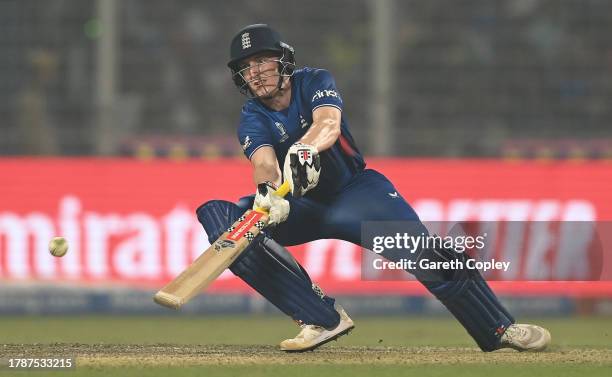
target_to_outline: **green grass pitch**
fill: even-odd
[[[207,317],[168,316],[152,317],[127,316],[117,317],[68,316],[64,317],[0,317],[0,358],[23,356],[36,357],[77,356],[77,368],[68,372],[36,371],[35,376],[215,376],[339,376],[463,376],[607,376],[612,375],[612,317],[588,317],[527,319],[551,329],[554,344],[549,351],[537,354],[519,353],[514,351],[480,352],[462,328],[451,318],[426,319],[419,317],[355,317],[356,329],[348,336],[312,352],[301,354],[286,354],[275,349],[279,341],[295,335],[299,329],[288,319],[276,316],[269,317],[253,316]],[[12,372],[4,368],[0,375],[26,376],[31,372]]]

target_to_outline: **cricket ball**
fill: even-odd
[[[61,257],[65,255],[68,250],[68,243],[66,239],[62,237],[54,237],[49,243],[49,250],[52,255],[56,257]]]

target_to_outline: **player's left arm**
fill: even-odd
[[[338,139],[341,133],[341,124],[342,100],[337,90],[334,79],[328,71],[319,69],[312,72],[308,81],[304,84],[303,95],[307,98],[311,98],[310,104],[312,109],[313,122],[304,136],[289,148],[283,166],[283,175],[291,187],[293,195],[298,197],[303,195],[318,184],[321,166],[319,153],[332,147]]]
[[[315,187],[318,183],[321,168],[319,152],[323,151],[332,147],[337,140],[341,133],[341,112],[338,108],[331,106],[319,106],[313,112],[313,122],[309,129],[301,139],[290,147],[285,158],[283,169],[283,174],[284,178],[289,184],[293,196],[298,197],[302,196],[309,190]]]
[[[309,129],[299,142],[304,144],[313,146],[319,152],[323,151],[332,147],[337,140],[341,133],[341,112],[337,107],[331,106],[319,106],[313,112],[313,122]]]

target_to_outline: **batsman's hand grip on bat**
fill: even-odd
[[[289,202],[283,198],[290,190],[290,186],[288,182],[284,182],[276,191],[270,182],[259,183],[255,198],[253,209],[256,211],[267,214],[269,218],[268,225],[274,225],[282,222],[287,219],[290,209]]]

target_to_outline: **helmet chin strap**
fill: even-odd
[[[277,89],[280,91],[284,90],[283,89],[284,76],[279,72],[279,77],[277,85]]]

